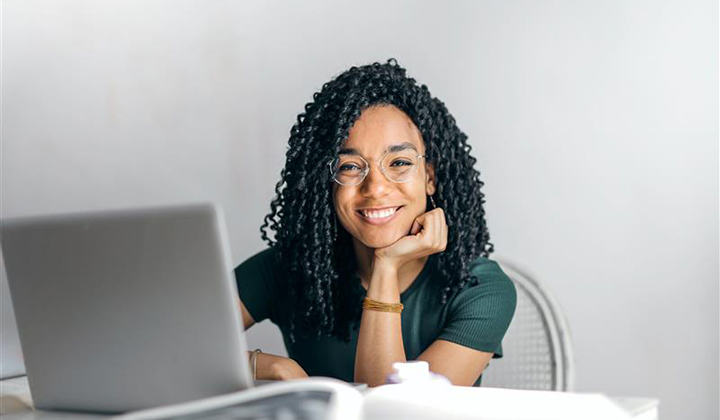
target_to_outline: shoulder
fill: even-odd
[[[239,265],[235,267],[235,272],[242,272],[248,270],[253,270],[267,268],[271,268],[277,265],[277,252],[273,247],[269,247],[260,251],[248,258]]]
[[[256,323],[268,318],[277,323],[276,310],[273,304],[277,297],[280,288],[278,283],[282,277],[278,270],[277,253],[274,248],[267,248],[253,255],[237,266],[234,271],[239,296]]]
[[[470,265],[470,272],[477,278],[479,282],[488,281],[512,284],[512,280],[506,275],[498,263],[492,259],[480,256],[473,261]]]
[[[513,282],[496,261],[481,257],[471,263],[469,268],[471,275],[475,276],[475,282],[468,284],[462,289],[456,292],[448,302],[448,317],[444,329],[439,338],[482,351],[494,353],[496,357],[502,357],[501,341],[510,325],[516,309],[516,290]]]
[[[278,260],[278,254],[276,249],[269,247],[253,255],[234,268],[234,272],[237,283],[240,289],[255,288],[259,287],[269,289],[277,288],[277,283],[282,276],[281,265]]]
[[[467,286],[458,292],[451,302],[451,305],[457,309],[461,307],[474,306],[481,302],[484,307],[494,307],[501,311],[506,311],[512,314],[515,308],[517,296],[515,286],[510,277],[505,273],[497,262],[491,259],[484,257],[479,257],[470,264],[469,272],[476,278],[476,282]]]

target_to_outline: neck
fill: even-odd
[[[360,277],[362,286],[368,290],[373,268],[375,248],[371,248],[366,246],[359,241],[353,238],[353,243],[358,270],[358,276]],[[398,284],[400,293],[404,292],[412,284],[423,269],[429,257],[427,256],[413,260],[405,264],[398,269]]]

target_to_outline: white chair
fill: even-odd
[[[503,270],[515,284],[517,292],[517,305],[514,317],[502,342],[503,358],[493,359],[482,375],[482,387],[489,387],[539,390],[572,391],[574,386],[574,363],[569,328],[559,305],[542,285],[521,271],[513,264],[502,260],[497,260]]]

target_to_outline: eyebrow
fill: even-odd
[[[416,146],[409,142],[405,142],[397,145],[392,145],[385,149],[384,153],[391,153],[398,152],[404,150],[410,149],[418,151]],[[343,148],[337,153],[340,155],[355,155],[359,156],[360,154],[356,149],[350,148]]]

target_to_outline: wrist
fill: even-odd
[[[284,375],[285,369],[282,362],[280,361],[275,361],[270,364],[269,369],[270,367],[270,377],[273,379],[277,380],[281,380],[285,379]]]
[[[271,366],[272,378],[278,380],[287,380],[308,376],[296,361],[289,358],[280,358],[273,362]]]
[[[259,349],[255,349],[254,351],[250,352],[249,361],[253,378],[254,380],[258,380],[257,371],[257,359],[262,351]]]
[[[395,277],[396,279],[399,271],[399,265],[396,260],[387,258],[375,257],[373,261],[371,274],[371,278],[390,278]]]
[[[271,367],[274,361],[275,357],[274,355],[263,353],[257,353],[255,361],[255,374],[254,379],[271,379]],[[253,352],[249,352],[251,358]],[[253,367],[251,364],[251,370]]]
[[[394,303],[399,301],[398,269],[391,265],[374,265],[366,295],[370,299],[388,303]]]
[[[285,370],[283,366],[285,357],[284,359],[283,357],[265,353],[259,353],[257,356],[257,362],[256,379],[269,380],[278,380],[282,379],[282,374]]]

